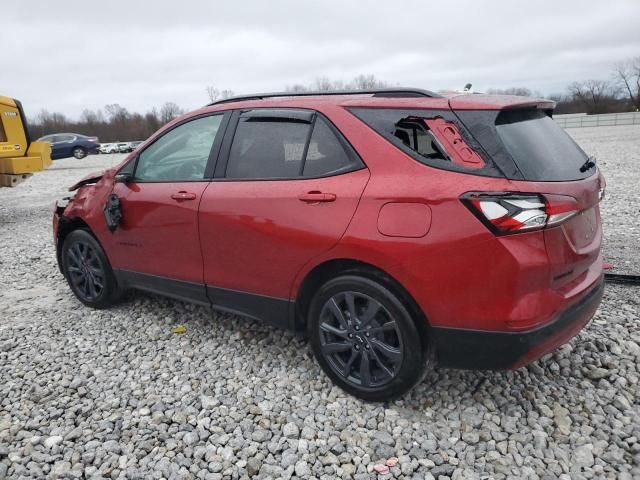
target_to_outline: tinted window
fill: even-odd
[[[181,125],[169,131],[144,150],[138,157],[135,174],[135,180],[152,181],[179,181],[203,179],[210,152],[222,120],[222,115],[215,115],[197,119]]]
[[[496,123],[496,129],[498,136],[526,179],[547,181],[572,180],[588,177],[594,173],[595,168],[580,173],[580,167],[587,161],[588,157],[554,120],[543,112],[538,110],[529,111],[504,111],[497,116]]]
[[[304,150],[311,125],[305,122],[286,119],[241,117],[237,127],[229,155],[226,176],[230,178],[288,178],[300,175]]]
[[[506,171],[501,167],[497,167],[492,157],[488,156],[479,143],[451,110],[409,109],[350,108],[349,111],[390,142],[417,161],[428,166],[441,169],[494,177],[503,177]],[[431,130],[420,119],[440,119],[455,124],[465,144],[483,159],[486,166],[472,171],[465,166],[452,161],[440,143],[433,138]]]
[[[317,118],[310,141],[302,174],[306,177],[315,177],[333,174],[352,169],[358,165],[358,162],[348,155],[340,141],[333,132],[326,122],[320,118]]]
[[[1,118],[0,121],[0,142],[6,142],[7,140],[7,139],[2,122]]]

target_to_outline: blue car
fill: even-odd
[[[50,143],[52,152],[51,159],[57,159],[69,157],[74,157],[80,160],[90,153],[96,153],[100,145],[97,137],[90,137],[78,134],[70,133],[61,133],[57,134],[52,134],[41,137],[38,141],[44,141]]]

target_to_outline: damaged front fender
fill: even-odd
[[[112,231],[112,225],[105,221],[106,207],[108,207],[110,196],[113,190],[113,184],[114,170],[105,170],[107,171],[90,174],[74,184],[68,190],[74,193],[65,196],[56,202],[53,209],[53,235],[59,262],[60,250],[67,234],[77,228],[83,228],[89,231],[101,242],[106,241]]]

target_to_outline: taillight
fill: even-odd
[[[577,214],[579,210],[577,202],[573,197],[553,194],[495,193],[483,193],[475,192],[463,195],[461,199],[466,206],[493,232],[498,235],[518,233],[541,229],[558,225]]]

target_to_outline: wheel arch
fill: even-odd
[[[66,217],[61,217],[58,226],[56,245],[56,257],[59,269],[63,274],[64,272],[62,266],[62,247],[67,236],[73,231],[79,229],[85,230],[93,236],[103,250],[104,251],[101,243],[90,227],[84,220],[79,217],[74,217],[70,218]]]
[[[308,272],[302,281],[296,295],[294,304],[295,326],[297,330],[306,330],[308,310],[314,295],[318,288],[327,281],[340,275],[355,274],[376,281],[384,286],[397,296],[409,310],[421,336],[423,348],[427,350],[430,340],[429,332],[430,326],[427,317],[413,297],[402,285],[399,281],[379,267],[363,261],[347,258],[338,258],[327,260],[317,265]]]

